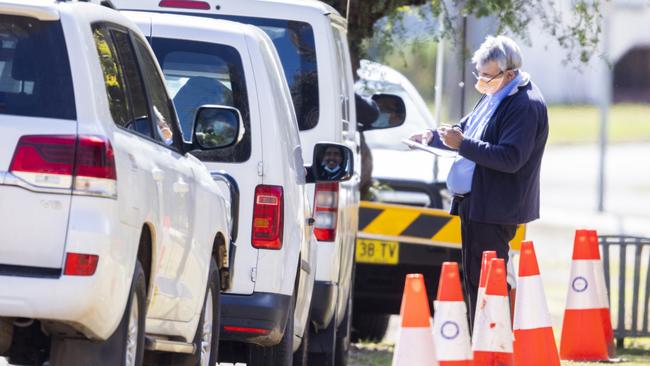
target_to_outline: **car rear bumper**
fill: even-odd
[[[279,343],[283,335],[288,316],[294,316],[290,308],[291,296],[271,293],[254,293],[250,295],[221,294],[221,340],[250,343],[262,346],[270,346]]]

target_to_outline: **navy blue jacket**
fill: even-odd
[[[476,163],[475,169],[473,174],[469,213],[470,220],[480,222],[498,224],[523,224],[539,218],[540,196],[540,168],[548,133],[548,120],[546,104],[537,86],[530,81],[526,84],[519,87],[516,93],[505,98],[500,104],[487,125],[480,140],[465,137],[458,151],[460,155]],[[430,145],[437,147],[444,146],[434,130],[434,138]],[[469,115],[460,122],[461,129],[465,130]]]

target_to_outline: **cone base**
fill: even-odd
[[[439,366],[472,366],[472,361],[470,360],[461,360],[457,361],[439,361]]]
[[[605,330],[604,309],[566,309],[563,324],[560,348],[560,358],[563,360],[586,361],[605,361],[609,359],[608,352],[608,335]]]
[[[513,354],[511,353],[494,352],[478,351],[474,351],[473,366],[514,366],[514,361]]]
[[[559,366],[560,362],[552,328],[550,327],[521,330],[514,330],[514,358],[516,366]]]

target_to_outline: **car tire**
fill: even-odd
[[[289,308],[289,312],[282,339],[276,346],[264,347],[256,345],[249,345],[248,366],[291,366],[293,361],[293,348],[294,326],[294,318],[295,294],[291,299],[291,303]]]
[[[293,366],[306,366],[308,363],[308,350],[310,329],[311,325],[308,317],[304,331],[300,346],[293,354]]]
[[[373,342],[380,342],[384,337],[388,328],[390,316],[389,314],[372,313],[364,313],[356,312],[353,317],[352,338],[353,343],[361,340],[365,340]]]
[[[214,257],[210,262],[210,266],[204,303],[194,339],[194,343],[196,351],[192,354],[177,354],[171,353],[164,355],[160,365],[179,366],[202,366],[215,365],[218,358],[218,354],[220,327],[220,293],[221,289],[219,272]]]
[[[76,366],[99,365],[126,366],[139,366],[143,364],[146,299],[146,280],[141,264],[137,260],[129,296],[122,320],[115,331],[106,341],[98,342],[82,339],[60,338],[53,338],[51,343],[50,366]]]
[[[335,366],[348,366],[348,358],[351,339],[352,298],[352,293],[350,292],[344,318],[337,330],[335,352]]]

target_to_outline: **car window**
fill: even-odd
[[[243,162],[249,159],[251,152],[251,138],[250,117],[246,83],[241,56],[235,48],[229,46],[212,43],[175,39],[159,38],[153,37],[152,44],[154,51],[162,68],[167,85],[178,113],[184,138],[190,140],[196,112],[201,105],[221,105],[233,107],[239,110],[242,116],[245,130],[242,140],[237,144],[231,147],[209,151],[197,151],[193,152],[200,160],[219,162]]]
[[[319,119],[319,91],[317,67],[317,56],[313,28],[306,22],[249,17],[231,16],[217,16],[218,18],[236,21],[257,26],[267,33],[273,42],[279,55],[291,93],[294,106],[298,121],[299,129],[302,131],[311,129],[317,126]]]
[[[0,113],[14,115],[76,120],[75,100],[69,60],[63,31],[59,21],[40,21],[36,19],[20,16],[0,15]]]
[[[102,26],[98,25],[93,25],[93,36],[103,74],[109,105],[110,112],[115,123],[122,126],[126,125],[130,119],[130,115],[126,100],[126,89],[121,66],[118,62],[116,51],[112,39],[108,30]]]
[[[130,38],[127,32],[115,30],[111,30],[115,45],[123,71],[123,75],[126,82],[127,96],[130,102],[129,105],[132,111],[131,120],[124,127],[149,137],[153,137],[151,122],[147,102],[147,97],[144,89],[142,77],[138,68],[137,59],[130,41]]]
[[[172,146],[181,141],[181,136],[177,136],[175,125],[177,125],[176,116],[172,103],[166,91],[165,85],[153,59],[147,50],[147,48],[141,40],[134,37],[134,46],[139,59],[143,78],[146,89],[152,108],[154,131],[154,138],[164,143],[165,145]]]

